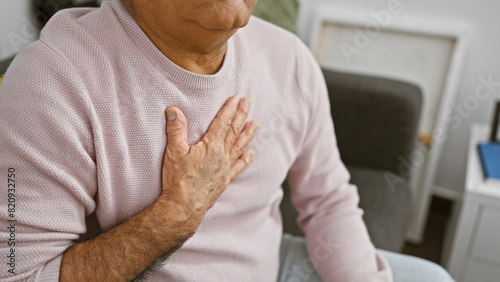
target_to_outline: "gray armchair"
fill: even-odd
[[[405,236],[411,217],[412,205],[410,192],[405,173],[399,171],[400,162],[399,155],[407,160],[416,142],[421,109],[422,97],[420,89],[414,85],[399,81],[335,72],[324,70],[323,72],[327,83],[336,135],[341,156],[351,175],[351,183],[357,185],[360,196],[360,206],[364,211],[363,217],[374,245],[379,248],[401,253],[405,240]],[[304,235],[296,223],[297,214],[291,202],[288,184],[285,182],[283,186],[285,195],[280,207],[283,215],[284,232],[296,235]],[[390,185],[387,179],[388,174],[406,181],[397,181]]]
[[[12,57],[2,60],[0,60],[0,75],[6,74],[5,73],[6,71],[11,62],[13,61],[14,57]]]

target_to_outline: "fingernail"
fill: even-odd
[[[247,109],[249,108],[251,103],[251,99],[247,97],[248,98],[245,98],[244,104]]]
[[[166,113],[167,117],[167,118],[168,121],[172,121],[176,119],[177,117],[176,111],[172,109],[167,109]]]
[[[256,121],[254,121],[253,128],[254,130],[258,130],[256,129],[260,128],[260,124]]]
[[[247,158],[248,163],[254,156],[255,154],[253,150],[252,149],[249,153],[249,156]]]

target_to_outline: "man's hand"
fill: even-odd
[[[167,108],[167,144],[162,172],[163,182],[163,193],[153,205],[125,222],[91,240],[75,244],[65,252],[61,264],[60,281],[129,281],[140,275],[147,275],[150,266],[159,258],[174,251],[195,232],[205,213],[216,201],[232,180],[238,176],[248,165],[254,152],[244,149],[252,139],[258,126],[257,122],[249,122],[243,127],[248,114],[249,98],[232,97],[224,105],[212,123],[207,133],[198,144],[191,146],[187,145],[187,122],[181,111],[173,107]]]
[[[245,124],[251,99],[232,96],[224,105],[215,118],[201,141],[190,147],[187,142],[187,124],[185,116],[178,108],[170,107],[166,109],[167,123],[167,144],[162,172],[163,190],[162,199],[172,204],[174,210],[179,219],[186,220],[186,227],[191,225],[193,233],[207,210],[211,208],[230,183],[234,179],[248,166],[254,154],[251,150],[245,148],[253,138],[258,127],[258,123],[254,121]]]

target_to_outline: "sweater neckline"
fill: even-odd
[[[221,87],[228,77],[231,71],[234,60],[234,49],[232,37],[228,40],[226,53],[221,67],[217,73],[212,75],[204,75],[195,73],[184,69],[176,64],[163,54],[152,42],[133,18],[120,0],[113,0],[111,5],[123,27],[125,31],[134,42],[137,47],[154,66],[170,80],[176,84],[182,85],[183,88],[187,88],[195,90],[212,90]]]

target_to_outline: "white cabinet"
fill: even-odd
[[[489,209],[484,209],[482,214],[471,254],[473,256],[482,258],[500,263],[500,211]]]
[[[447,266],[450,273],[458,282],[500,282],[500,185],[493,185],[485,183],[477,147],[477,143],[488,140],[488,126],[480,124],[473,124],[469,141],[469,146],[466,181],[466,185],[460,214]]]
[[[498,282],[500,279],[500,268],[494,267],[488,265],[475,262],[471,260],[468,264],[465,274],[464,278],[458,281],[464,281],[485,282]]]

